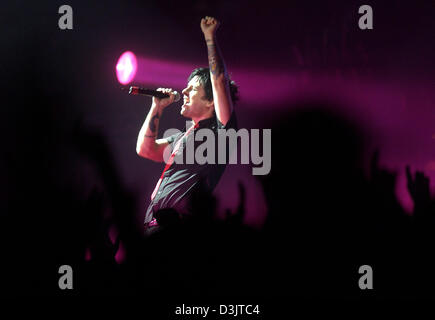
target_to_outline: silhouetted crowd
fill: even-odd
[[[369,299],[421,297],[433,296],[434,279],[432,258],[435,200],[431,198],[428,179],[423,173],[406,168],[409,192],[414,203],[413,215],[406,214],[395,196],[396,174],[380,167],[378,151],[373,156],[368,178],[362,161],[364,135],[350,122],[313,102],[296,105],[272,127],[272,169],[269,175],[259,177],[268,207],[267,221],[260,231],[244,225],[246,186],[239,182],[240,204],[235,212],[227,211],[225,220],[215,218],[217,199],[210,193],[197,191],[192,198],[190,217],[181,219],[174,209],[164,209],[155,214],[162,230],[146,238],[136,205],[143,198],[124,187],[111,150],[101,134],[85,127],[79,119],[71,131],[51,141],[54,123],[42,116],[37,120],[41,129],[33,137],[42,143],[21,151],[23,157],[11,159],[7,163],[14,178],[9,185],[7,210],[3,216],[2,249],[3,261],[1,272],[3,295],[138,295],[156,298],[219,297],[276,297]],[[74,289],[62,291],[58,286],[60,265],[70,265],[74,271]],[[360,290],[358,268],[367,264],[373,268],[374,290]]]

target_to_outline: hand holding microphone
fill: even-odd
[[[156,90],[148,89],[135,86],[130,86],[128,93],[131,95],[144,95],[153,97],[152,101],[153,105],[164,108],[172,103],[180,100],[180,95],[177,91],[173,91],[172,88],[159,88]]]
[[[172,88],[159,88],[155,91],[159,93],[161,92],[163,94],[159,96],[158,94],[154,95],[153,96],[152,101],[153,105],[155,105],[159,107],[164,108],[173,103],[180,100],[180,96],[178,92],[174,91],[172,91]]]

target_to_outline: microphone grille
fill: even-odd
[[[174,98],[174,102],[178,102],[179,101],[181,97],[179,93],[176,91],[174,91],[173,94],[175,95]]]

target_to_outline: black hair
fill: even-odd
[[[204,88],[205,92],[205,97],[208,101],[212,101],[213,99],[212,82],[211,84],[210,69],[208,68],[196,68],[190,75],[188,79],[188,81],[189,81],[196,76],[198,76],[199,82]],[[238,93],[238,87],[235,82],[229,79],[229,86],[231,97],[233,104],[234,104],[239,100]]]

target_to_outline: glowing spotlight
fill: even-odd
[[[136,73],[137,69],[137,61],[135,56],[131,51],[127,51],[122,54],[118,60],[116,67],[116,72],[118,81],[122,84],[127,84],[132,81]]]

